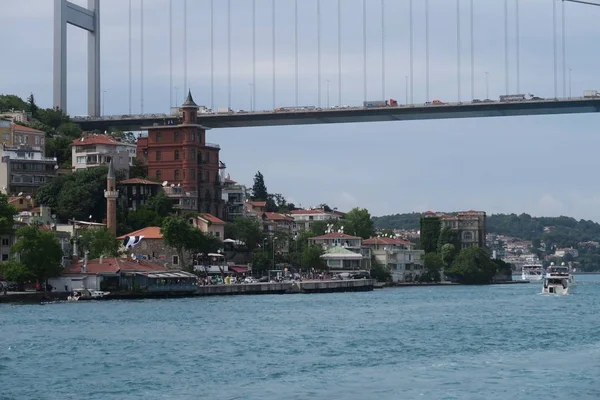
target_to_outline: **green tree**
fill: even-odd
[[[163,236],[163,240],[166,245],[176,250],[179,258],[179,262],[183,269],[186,269],[185,252],[192,247],[191,241],[192,227],[188,222],[181,218],[177,217],[167,217],[163,222],[161,229],[161,233]]]
[[[17,240],[11,250],[16,256],[19,261],[28,268],[32,276],[36,278],[39,282],[45,282],[49,278],[54,277],[59,275],[62,269],[61,261],[62,263],[63,254],[61,246],[54,232],[40,229],[37,225],[21,227],[16,233]]]
[[[444,263],[441,256],[436,253],[427,253],[424,257],[424,265],[425,273],[421,276],[422,280],[427,281],[439,282],[441,280],[440,276],[442,268],[444,267]]]
[[[55,129],[59,128],[60,125],[64,123],[70,122],[70,118],[61,110],[58,108],[49,108],[47,109],[39,109],[37,119],[43,124],[51,128]]]
[[[76,139],[81,137],[82,132],[81,128],[77,124],[70,122],[62,122],[56,129],[56,135],[62,135],[72,140]]]
[[[29,97],[27,98],[28,110],[31,114],[33,118],[36,118],[38,113],[39,108],[36,103],[35,100],[33,93],[30,93]]]
[[[304,268],[308,269],[323,270],[327,268],[325,261],[321,257],[324,253],[323,248],[318,245],[307,245],[302,252],[302,264]]]
[[[269,198],[269,194],[264,180],[263,174],[259,171],[255,174],[254,183],[252,189],[252,200],[259,201],[265,201]]]
[[[144,207],[142,207],[132,211],[128,211],[126,218],[126,226],[128,226],[128,231],[136,231],[143,228],[151,226],[161,226],[164,218],[155,211]]]
[[[471,247],[462,250],[456,258],[451,266],[446,272],[447,275],[462,283],[469,284],[487,284],[491,281],[496,271],[496,263],[495,265],[484,250],[478,247]]]
[[[420,221],[420,238],[421,248],[427,253],[432,253],[437,251],[437,246],[440,235],[441,221],[439,217],[422,217]]]
[[[367,209],[354,208],[346,214],[342,223],[344,227],[344,232],[351,235],[358,236],[364,239],[371,238],[374,234],[374,224],[370,214]]]
[[[52,137],[46,139],[46,145],[45,154],[49,157],[56,157],[58,165],[63,168],[70,168],[72,163],[72,153],[71,149],[72,145],[72,138],[65,136],[60,135]]]
[[[5,95],[0,95],[0,112],[6,112],[12,110],[20,111],[27,110],[28,106],[26,102],[18,96],[9,94]]]
[[[82,231],[78,240],[79,247],[83,255],[85,251],[89,252],[88,257],[91,259],[99,258],[101,255],[107,257],[116,257],[118,254],[119,246],[119,242],[113,234],[105,228],[90,228]]]
[[[246,248],[250,251],[254,250],[262,243],[264,235],[261,223],[256,218],[248,217],[239,217],[234,220],[234,222],[229,226],[227,234],[232,238],[244,242]]]
[[[13,230],[14,222],[14,218],[18,212],[15,207],[8,203],[8,196],[4,194],[0,193],[0,235],[5,235],[11,233]]]
[[[129,178],[147,178],[148,174],[147,165],[145,165],[143,161],[136,158],[133,160],[133,164],[129,169]]]
[[[0,275],[6,280],[11,282],[15,282],[19,283],[28,281],[34,278],[30,270],[23,264],[13,259],[2,263],[0,263]]]
[[[444,245],[443,246],[440,254],[445,266],[450,266],[453,262],[456,255],[456,249],[454,245],[449,243],[448,243]]]
[[[392,280],[392,275],[388,268],[384,265],[378,262],[375,256],[371,256],[371,266],[370,275],[372,279],[376,279],[379,282],[388,282]]]
[[[440,232],[437,244],[437,252],[440,253],[444,245],[448,244],[452,244],[456,248],[460,248],[460,241],[458,233],[454,231],[449,227],[443,227]]]
[[[166,195],[163,191],[159,191],[156,195],[149,198],[145,206],[146,208],[155,212],[159,215],[165,216],[173,213],[174,209],[173,208],[173,200]]]
[[[268,252],[263,249],[256,248],[252,253],[252,272],[254,276],[265,276],[270,267],[271,263],[271,259],[268,254]]]

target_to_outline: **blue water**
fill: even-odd
[[[579,276],[576,291],[568,297],[540,296],[541,284],[474,287],[421,287],[378,290],[373,292],[311,295],[247,296],[161,300],[63,303],[40,306],[0,304],[0,399],[362,399],[600,399],[600,276]]]

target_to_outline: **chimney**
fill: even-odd
[[[103,257],[104,259],[103,255],[100,255],[99,259],[99,263],[102,264],[103,264]]]

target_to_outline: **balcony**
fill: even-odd
[[[166,187],[165,186],[164,191],[167,196],[171,198],[197,198],[198,196],[198,192],[196,191],[184,191],[183,188],[179,187]]]

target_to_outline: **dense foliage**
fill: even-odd
[[[62,248],[54,232],[45,230],[36,225],[31,225],[20,228],[16,233],[17,241],[13,246],[11,251],[19,262],[28,269],[29,275],[41,282],[51,277],[59,275],[62,269],[61,263],[63,256]]]
[[[421,248],[427,253],[436,252],[438,248],[438,243],[440,236],[441,225],[441,221],[439,217],[428,217],[426,218],[421,218],[420,223],[420,238]]]
[[[78,240],[78,247],[81,255],[84,255],[87,251],[89,259],[95,259],[101,256],[110,257],[114,257],[118,255],[119,243],[115,236],[110,231],[105,228],[94,228],[90,229],[81,230]]]

